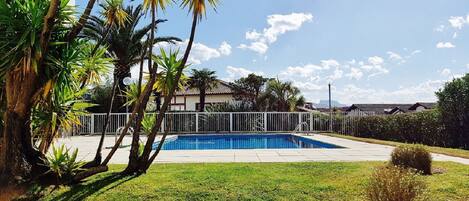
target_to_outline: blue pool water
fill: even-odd
[[[289,134],[236,134],[238,135],[231,134],[227,135],[221,134],[215,135],[184,135],[167,138],[163,146],[163,150],[205,150],[228,149],[299,149],[322,148],[342,148],[342,147],[302,137]],[[158,144],[158,142],[153,145],[154,150]]]

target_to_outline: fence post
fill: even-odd
[[[196,117],[195,115],[196,119],[195,117],[196,123],[196,125],[195,123],[196,127],[196,133],[198,133],[199,129],[199,113],[197,112],[195,113]]]
[[[264,116],[263,114],[264,118],[264,131],[267,132],[267,127],[268,129],[267,122],[267,112],[264,112]]]
[[[309,118],[310,122],[310,126],[309,127],[311,133],[313,130],[313,113],[312,112],[308,113],[310,114],[310,120]]]
[[[229,114],[229,122],[230,132],[233,132],[233,114],[231,111]]]
[[[94,116],[96,115],[92,114],[91,115],[91,121],[90,128],[91,126],[90,130],[91,134],[94,134],[94,130],[95,120]]]
[[[303,129],[302,128],[302,114],[300,111],[298,114],[298,119],[299,125],[298,123],[299,127],[299,128],[300,133]]]
[[[165,113],[163,116],[163,118],[161,127],[161,131],[164,132],[165,132],[165,125],[166,117],[165,119],[166,115]]]
[[[126,115],[126,122],[128,122],[130,118],[130,113],[127,112]]]

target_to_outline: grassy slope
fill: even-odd
[[[369,138],[356,137],[352,136],[338,134],[320,133],[323,135],[342,138],[347,139],[365,142],[370,143],[386,145],[393,146],[397,146],[406,144],[406,143],[391,141],[381,140]],[[451,156],[460,157],[469,159],[469,150],[460,149],[452,148],[447,148],[432,146],[424,145],[430,152],[448,155]]]
[[[369,175],[374,167],[384,162],[327,163],[312,162],[310,163],[234,163],[200,164],[163,164],[153,165],[147,174],[136,178],[126,177],[116,177],[114,173],[123,169],[123,165],[112,165],[110,172],[93,177],[87,182],[72,188],[64,187],[57,190],[52,194],[43,199],[48,200],[116,200],[250,200],[363,200],[363,189]],[[425,177],[429,185],[430,192],[435,200],[469,200],[469,166],[453,163],[436,163],[435,166],[446,169],[447,173]]]

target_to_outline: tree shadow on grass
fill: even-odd
[[[105,192],[114,188],[136,177],[137,176],[123,176],[118,173],[113,173],[115,174],[110,174],[105,176],[101,178],[96,179],[90,182],[85,183],[72,186],[70,190],[56,195],[50,200],[57,201],[69,201],[82,200],[95,193],[101,190]]]

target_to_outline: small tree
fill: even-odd
[[[268,79],[258,75],[252,73],[245,77],[244,77],[234,81],[232,84],[234,92],[234,97],[235,99],[249,104],[254,110],[258,110],[257,104],[259,97],[263,91],[265,87],[265,83],[266,83]]]
[[[463,77],[454,79],[451,81],[446,83],[443,89],[439,90],[436,94],[438,98],[438,108],[441,113],[442,118],[442,122],[448,135],[451,139],[451,145],[454,147],[469,148],[469,74],[467,74]]]
[[[199,90],[200,94],[199,108],[198,108],[200,112],[203,112],[205,108],[205,101],[206,91],[211,89],[217,85],[217,78],[214,71],[205,68],[201,70],[193,69],[192,70],[192,74],[190,78],[188,83],[190,88],[195,88]]]

